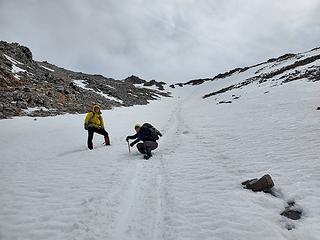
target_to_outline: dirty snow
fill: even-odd
[[[140,88],[144,88],[152,90],[158,90],[159,91],[158,87],[154,85],[150,86],[145,86],[142,84],[133,84],[134,86]]]
[[[42,65],[41,66],[41,67],[49,71],[54,72],[54,70],[49,68]]]
[[[12,65],[12,73],[16,74],[17,73],[22,72],[26,72],[26,70],[22,69],[19,67],[15,65]]]
[[[17,64],[24,65],[24,64],[5,54],[4,55],[12,64],[12,68],[11,70],[14,75],[14,76],[16,79],[20,79],[20,77],[18,73],[23,72],[27,72],[26,70],[21,68],[17,66]]]
[[[9,56],[5,54],[4,55],[12,64],[16,65],[17,64],[24,65],[24,64]]]
[[[34,108],[28,107],[30,108],[24,109],[24,111],[26,114],[30,114],[36,111],[53,111],[56,109],[49,109],[45,107],[32,107]]]

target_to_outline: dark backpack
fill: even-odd
[[[152,125],[148,123],[144,123],[141,127],[141,128],[148,129],[151,140],[155,141],[159,139],[158,132],[158,130],[152,126]]]

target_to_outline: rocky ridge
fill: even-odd
[[[18,116],[48,116],[66,113],[85,113],[91,108],[92,104],[100,104],[103,109],[111,109],[112,107],[142,105],[146,104],[150,101],[159,99],[161,97],[170,97],[170,92],[165,91],[165,83],[153,80],[147,81],[139,78],[143,86],[136,86],[132,79],[139,77],[132,76],[123,80],[117,80],[99,75],[94,75],[71,71],[51,64],[46,61],[41,62],[33,60],[32,53],[29,48],[22,46],[17,43],[8,43],[0,40],[0,119]],[[147,86],[154,86],[153,90]]]
[[[216,89],[204,95],[203,98],[206,98],[218,95],[237,88],[241,88],[247,85],[255,83],[259,85],[265,82],[272,82],[272,87],[282,85],[293,81],[302,80],[306,80],[312,82],[320,81],[320,48],[315,48],[304,53],[292,54],[286,54],[277,58],[273,58],[261,63],[247,67],[240,68],[236,68],[227,72],[219,74],[211,78],[197,79],[191,80],[185,83],[179,83],[170,85],[171,88],[189,86],[196,86],[215,81],[219,81],[233,79],[230,81],[225,83],[222,88]],[[229,100],[225,103],[231,103]]]

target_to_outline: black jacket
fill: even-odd
[[[140,141],[146,142],[144,141],[155,141],[159,139],[158,135],[159,136],[162,136],[162,134],[155,128],[150,124],[148,123],[144,123],[141,127],[139,131],[134,135],[126,137],[128,138],[126,139],[136,139],[135,141],[130,144],[134,145]]]

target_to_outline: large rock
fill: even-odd
[[[268,174],[266,175],[265,175],[259,179],[253,179],[242,182],[242,185],[245,185],[245,188],[249,189],[255,192],[260,191],[266,192],[270,192],[270,190],[274,185],[274,183],[270,175]]]

